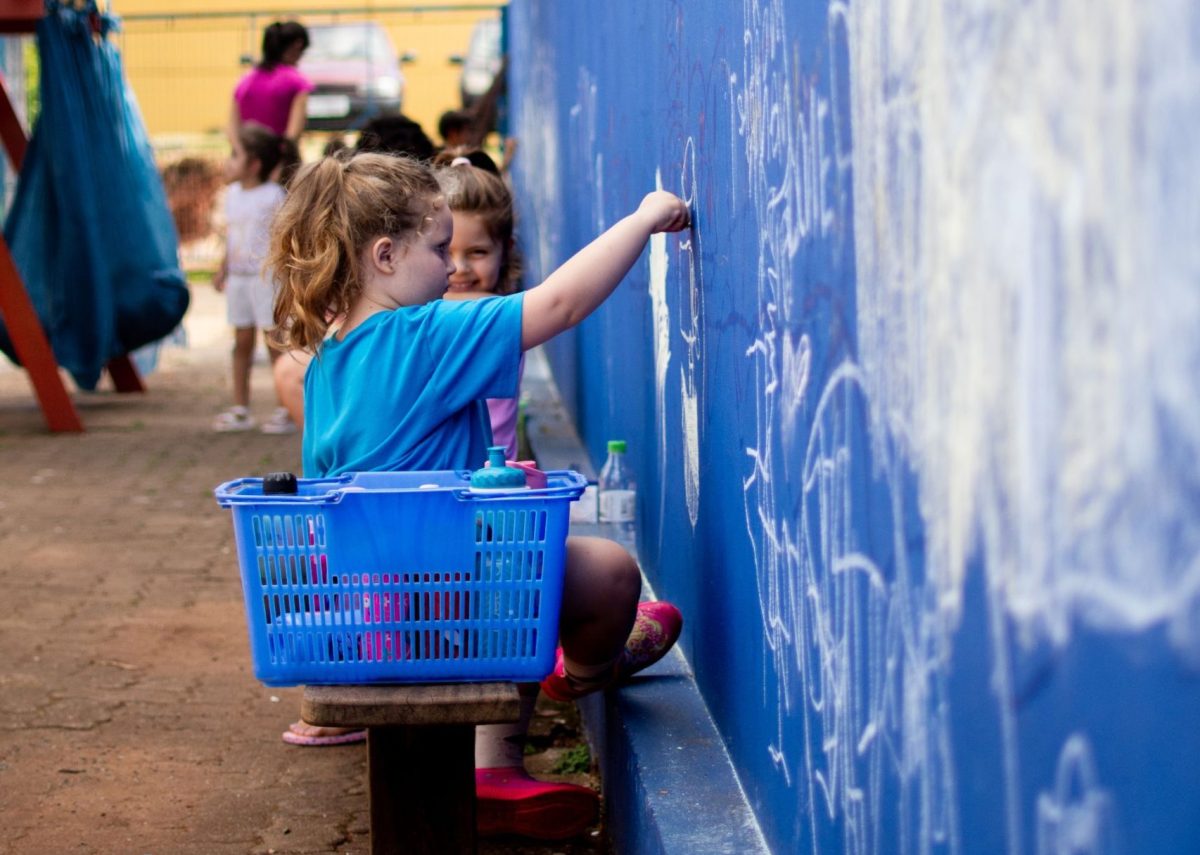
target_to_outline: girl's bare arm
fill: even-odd
[[[240,108],[235,100],[231,100],[231,106],[226,131],[228,139],[231,145],[236,141],[241,127],[241,121]]]
[[[291,104],[284,136],[296,142],[304,130],[307,122],[307,110],[308,92],[303,91],[296,94]]]
[[[528,291],[524,297],[522,321],[522,349],[527,350],[578,324],[593,311],[609,296],[639,257],[649,238],[654,233],[679,231],[687,227],[690,221],[686,205],[677,196],[665,191],[655,191],[646,196],[636,211],[622,219],[577,253],[538,286]]]

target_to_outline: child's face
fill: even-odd
[[[499,285],[504,258],[504,247],[489,234],[482,216],[478,214],[453,212],[453,233],[449,248],[455,271],[449,276],[449,293],[493,293]]]
[[[388,257],[382,259],[383,265],[364,290],[365,295],[377,304],[390,308],[420,305],[442,298],[447,290],[448,278],[455,270],[449,254],[452,226],[451,216],[446,204],[441,204],[422,231],[395,243]]]
[[[226,164],[225,175],[227,182],[253,182],[257,177],[259,162],[255,159],[251,159],[239,140],[235,139],[232,144],[230,156]]]

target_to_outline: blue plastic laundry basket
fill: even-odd
[[[476,495],[468,491],[469,472],[360,473],[331,479],[299,479],[297,494],[264,494],[262,478],[245,478],[223,484],[214,491],[220,505],[232,510],[255,676],[266,685],[389,683],[450,681],[539,680],[553,668],[561,600],[569,504],[583,492],[587,479],[572,471],[548,472],[548,488]]]

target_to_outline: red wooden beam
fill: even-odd
[[[23,284],[6,242],[0,238],[0,314],[4,319],[16,353],[27,373],[33,386],[49,429],[56,432],[83,431],[83,425],[66,390],[51,348]]]
[[[27,139],[2,78],[0,78],[0,139],[3,143],[15,171],[19,172],[22,166],[27,146]]]
[[[37,21],[44,16],[44,5],[43,0],[0,0],[0,33],[25,33],[34,31]]]
[[[124,354],[113,358],[107,363],[106,368],[113,382],[115,390],[120,393],[139,393],[147,391],[145,385],[136,366],[128,354]]]
[[[54,355],[5,241],[0,236],[0,315],[4,320],[18,358],[28,374],[50,431],[83,431],[83,425],[62,381]],[[0,137],[16,171],[20,170],[24,158],[27,141],[6,89],[0,79]],[[12,13],[11,6],[31,4],[0,0],[0,16]],[[0,32],[13,32],[3,27],[13,21],[11,17],[0,17]]]

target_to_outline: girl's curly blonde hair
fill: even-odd
[[[273,221],[267,265],[278,282],[273,314],[277,327],[276,342],[281,346],[316,351],[325,337],[332,319],[347,312],[363,289],[360,260],[366,247],[377,237],[388,236],[403,241],[422,231],[443,202],[441,188],[428,167],[413,159],[393,155],[341,152],[303,167],[291,183],[289,193]]]

